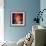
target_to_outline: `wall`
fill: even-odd
[[[46,9],[46,0],[41,0],[40,3],[40,7],[41,11],[44,9]],[[43,16],[42,16],[44,20],[43,19],[43,23],[41,20],[40,25],[42,25],[46,27],[46,19],[45,21],[46,17],[46,11],[44,11],[43,14]]]
[[[4,30],[4,34],[5,40],[10,41],[17,41],[21,38],[25,36],[28,32],[32,30],[32,25],[36,24],[33,22],[34,17],[38,16],[36,14],[34,14],[40,10],[40,0],[4,0],[4,28],[5,26]],[[17,11],[21,11],[25,12],[26,20],[26,25],[22,27],[14,27],[10,26],[10,15],[11,11],[15,11],[13,10]]]
[[[3,9],[4,4],[3,1],[5,0],[1,0],[0,3],[0,42],[4,41],[4,7]],[[1,46],[1,45],[0,44],[0,46]]]

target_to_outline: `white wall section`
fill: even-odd
[[[0,42],[3,42],[4,40],[4,0],[0,0]]]

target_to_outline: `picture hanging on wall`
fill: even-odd
[[[24,26],[25,24],[25,13],[23,12],[11,12],[11,25],[14,26]]]

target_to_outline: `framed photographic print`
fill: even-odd
[[[11,12],[11,25],[14,26],[24,26],[25,24],[25,13],[23,12]]]

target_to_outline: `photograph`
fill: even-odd
[[[11,12],[11,25],[16,26],[24,26],[25,24],[25,13],[23,12]]]

